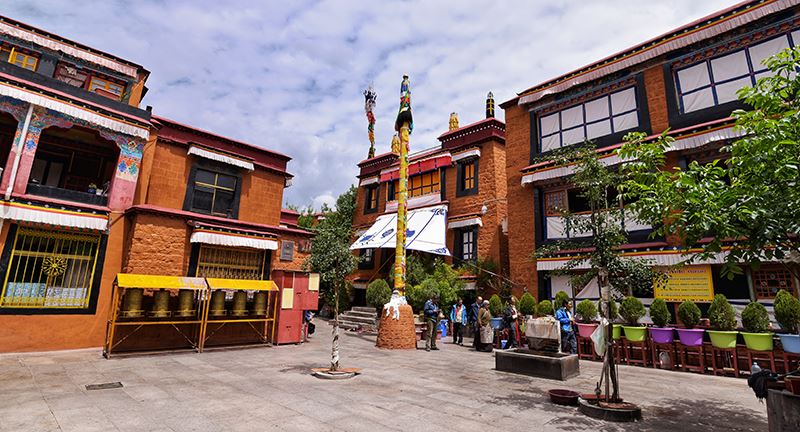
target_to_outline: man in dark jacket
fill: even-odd
[[[479,333],[480,331],[480,326],[478,323],[478,316],[483,303],[483,299],[479,296],[474,303],[470,305],[470,312],[468,318],[470,327],[473,329],[474,336],[473,341],[473,347],[477,348],[477,344],[480,337]]]
[[[506,346],[508,348],[515,348],[519,346],[518,341],[518,326],[517,328],[518,313],[516,305],[517,301],[516,297],[512,296],[504,312],[504,322],[509,332],[508,342]]]
[[[439,318],[440,310],[438,303],[438,296],[434,295],[425,303],[423,313],[428,325],[426,341],[426,351],[437,350],[436,343],[437,327]]]

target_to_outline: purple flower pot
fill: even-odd
[[[652,341],[659,344],[666,343],[672,343],[674,340],[674,328],[668,328],[650,327],[649,330]]]
[[[675,330],[677,330],[681,344],[688,346],[701,346],[703,343],[703,336],[706,330],[702,329],[679,329],[681,328]]]

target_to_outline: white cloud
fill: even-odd
[[[5,4],[3,14],[141,64],[152,72],[144,105],[154,105],[154,113],[293,156],[289,169],[296,176],[283,201],[303,205],[335,202],[335,197],[356,181],[357,163],[366,156],[368,145],[362,91],[372,81],[378,93],[376,136],[379,153],[388,149],[399,98],[399,82],[405,72],[411,76],[415,129],[411,141],[412,151],[438,145],[437,136],[446,130],[449,112],[458,111],[463,125],[483,118],[484,96],[491,89],[499,103],[514,96],[517,92],[628,47],[731,4],[727,1],[666,0],[645,2],[629,0],[543,2],[521,1],[393,1],[369,2],[319,1],[91,1],[80,4],[51,0],[15,0]]]

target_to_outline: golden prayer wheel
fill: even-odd
[[[170,296],[169,292],[163,289],[160,289],[154,293],[154,298],[153,307],[150,316],[159,318],[166,317],[170,317],[169,304]]]
[[[267,303],[268,293],[264,291],[259,291],[254,294],[253,315],[267,315]]]
[[[187,289],[180,289],[178,297],[178,308],[174,315],[178,317],[189,317],[195,315],[194,302],[194,291]]]
[[[139,288],[129,288],[125,290],[123,300],[122,310],[120,314],[121,317],[126,318],[140,317],[144,315],[144,312],[142,308],[143,289]]]
[[[231,316],[243,316],[248,314],[247,307],[247,292],[245,291],[239,290],[234,293],[233,302],[233,306],[231,312]]]
[[[225,292],[222,290],[217,290],[212,293],[211,302],[209,313],[210,316],[222,316],[226,315],[225,304]]]

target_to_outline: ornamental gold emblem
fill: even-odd
[[[55,255],[51,255],[44,258],[42,271],[51,277],[55,277],[64,273],[66,269],[67,263],[65,258],[60,256]]]

